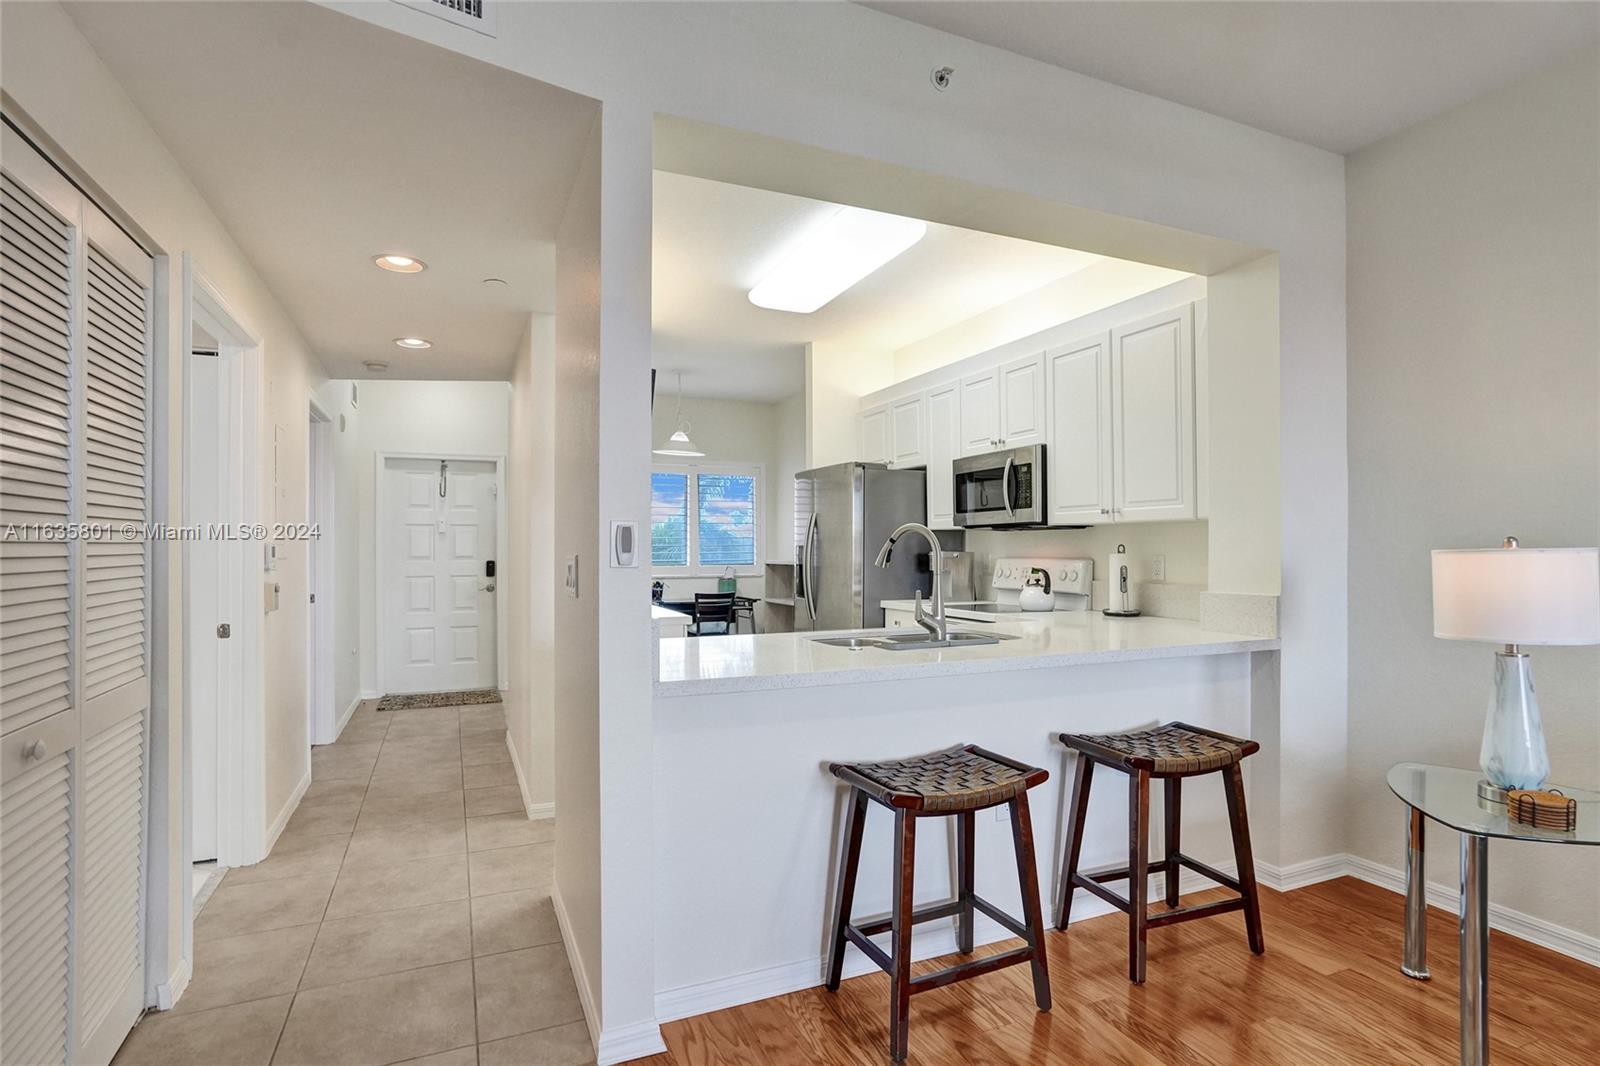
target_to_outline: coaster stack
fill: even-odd
[[[1516,822],[1543,829],[1566,831],[1575,830],[1577,822],[1577,802],[1557,791],[1533,790],[1509,790],[1506,795],[1507,814]]]

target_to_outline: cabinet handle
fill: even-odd
[[[25,762],[41,761],[47,753],[47,747],[43,740],[36,740],[22,747],[21,754]]]
[[[1107,515],[1111,514],[1110,509],[1103,508],[1099,510],[1102,515]]]

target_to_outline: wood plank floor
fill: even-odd
[[[1026,965],[912,998],[909,1063],[927,1066],[1016,1063],[1086,1066],[1188,1066],[1450,1064],[1458,1062],[1456,918],[1445,911],[1429,910],[1431,983],[1416,982],[1401,975],[1402,897],[1346,877],[1286,894],[1262,890],[1267,955],[1251,956],[1238,914],[1151,931],[1147,984],[1134,988],[1126,979],[1126,919],[1120,914],[1091,919],[1048,937],[1054,1011],[1036,1012]],[[888,978],[875,973],[848,981],[836,995],[817,988],[664,1025],[669,1052],[642,1061],[650,1066],[886,1066]],[[1600,1061],[1600,970],[1496,932],[1491,944],[1491,1060],[1497,1066],[1593,1066]],[[919,973],[950,963],[948,959],[917,964]],[[1226,894],[1214,891],[1184,898],[1185,904]],[[1002,951],[1014,941],[979,949],[980,954]]]

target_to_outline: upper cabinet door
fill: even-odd
[[[889,415],[891,446],[891,463],[897,467],[912,467],[924,465],[927,461],[926,446],[926,420],[924,395],[920,393],[890,402]]]
[[[999,367],[961,378],[959,405],[962,455],[971,455],[994,451],[1000,447],[1001,405],[1000,376]]]
[[[883,404],[862,410],[858,416],[858,447],[857,452],[859,461],[875,463],[890,463],[891,456],[889,405]]]
[[[1110,522],[1113,503],[1111,411],[1112,407],[1110,333],[1103,333],[1045,353],[1050,405],[1049,410],[1051,430],[1048,475],[1049,523],[1063,525],[1089,525]]]
[[[1111,342],[1113,428],[1114,512],[1117,521],[1191,520],[1196,516],[1195,479],[1193,308],[1187,305],[1113,330]]]
[[[1042,353],[1003,364],[999,370],[1000,420],[999,447],[1014,448],[1043,443],[1046,438],[1047,414],[1047,391],[1045,385],[1045,361]]]
[[[930,389],[926,394],[927,420],[927,507],[928,525],[934,529],[955,529],[954,512],[953,460],[962,454],[959,383],[952,382]]]

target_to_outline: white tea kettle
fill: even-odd
[[[1043,612],[1055,610],[1055,600],[1051,590],[1050,578],[1047,571],[1039,567],[1032,567],[1019,593],[1018,604],[1023,611],[1034,612]]]

